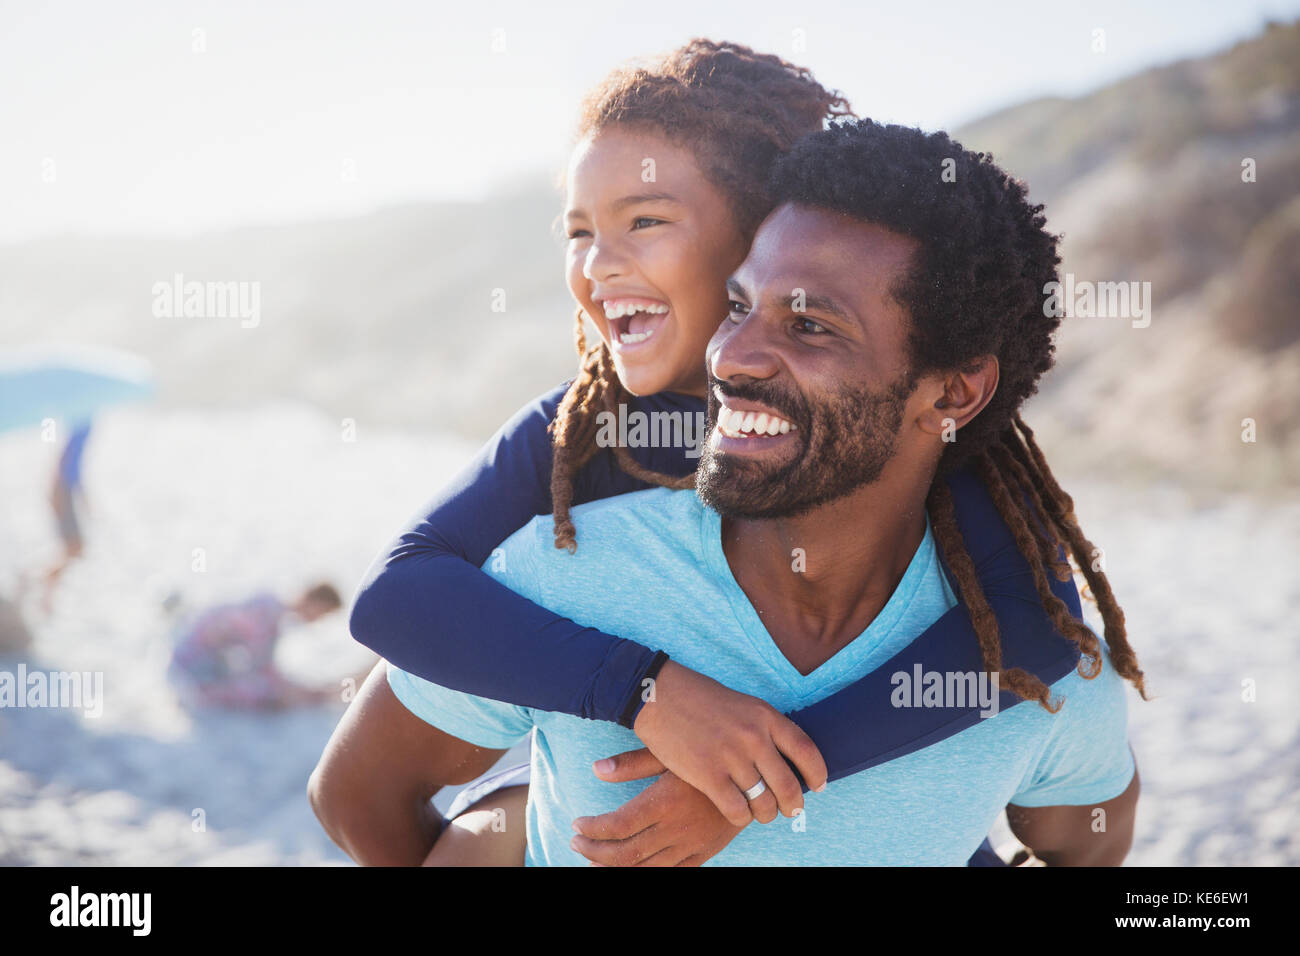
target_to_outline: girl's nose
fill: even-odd
[[[614,242],[608,239],[595,238],[588,249],[583,268],[583,274],[589,281],[604,282],[625,275],[628,270],[626,261]]]

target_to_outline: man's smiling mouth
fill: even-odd
[[[719,433],[730,438],[746,438],[784,434],[798,429],[793,423],[772,413],[760,411],[736,409],[723,404],[719,408],[716,422]]]

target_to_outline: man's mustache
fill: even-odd
[[[754,402],[765,406],[780,417],[788,420],[806,435],[810,417],[808,404],[801,395],[783,389],[768,382],[757,382],[734,384],[721,381],[709,375],[709,411],[716,424],[718,395],[743,401]]]

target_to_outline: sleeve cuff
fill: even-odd
[[[1136,771],[1136,765],[1130,748],[1125,769],[1098,781],[1091,781],[1086,784],[1063,785],[1034,791],[1022,797],[1013,797],[1009,802],[1014,805],[1030,808],[1053,806],[1087,806],[1099,804],[1116,798],[1128,788]]]
[[[617,723],[628,729],[632,729],[637,717],[647,701],[644,694],[644,688],[646,680],[653,681],[669,658],[667,654],[661,650],[655,652],[648,665],[644,668],[636,681],[631,695],[626,701]]]

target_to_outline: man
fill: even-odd
[[[1017,410],[1051,362],[1055,319],[1043,314],[1041,289],[1056,276],[1055,242],[1020,187],[983,157],[964,152],[946,137],[862,121],[809,137],[778,167],[774,188],[778,203],[731,282],[731,311],[709,346],[711,428],[694,491],[653,490],[592,503],[572,513],[583,546],[574,555],[554,548],[550,518],[538,518],[506,542],[490,573],[518,592],[576,620],[664,649],[674,660],[787,712],[820,700],[888,661],[957,603],[941,553],[976,625],[985,672],[1029,700],[935,744],[810,792],[796,820],[745,828],[710,859],[713,864],[964,864],[1004,807],[1016,835],[1049,864],[1117,864],[1130,844],[1139,780],[1126,740],[1123,680],[1143,683],[1105,577],[1084,568],[1103,611],[1109,652],[1078,622],[1060,621],[1084,651],[1084,664],[1049,688],[1022,670],[1000,674],[1000,643],[936,473],[973,460],[1012,529],[1050,608],[1045,571],[1059,569],[1058,540],[1077,558],[1092,550]],[[326,820],[327,829],[359,860],[386,846],[428,851],[439,824],[426,800],[438,786],[471,780],[535,729],[527,850],[530,864],[582,864],[600,857],[599,841],[573,837],[573,820],[609,813],[639,794],[645,782],[604,783],[592,774],[593,761],[637,747],[636,735],[618,726],[522,708],[446,690],[390,667],[387,687],[371,675],[347,732],[312,778],[318,812],[341,752],[355,754],[352,770],[375,781],[376,803]],[[752,806],[772,802],[755,767]],[[908,693],[896,705],[946,706]],[[942,176],[949,159],[957,180]]]

